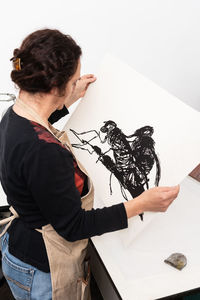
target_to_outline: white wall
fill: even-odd
[[[200,1],[196,0],[92,0],[59,0],[55,1],[47,0],[40,0],[28,1],[22,0],[14,1],[8,0],[1,3],[0,32],[1,41],[0,70],[1,77],[0,86],[0,92],[16,92],[10,80],[9,75],[11,68],[11,64],[9,60],[12,56],[12,50],[19,46],[24,37],[34,30],[46,27],[57,28],[68,34],[72,35],[81,46],[83,51],[82,66],[82,72],[94,72],[104,54],[108,51],[114,54],[157,83],[187,103],[200,110],[200,90],[199,86],[200,70]]]

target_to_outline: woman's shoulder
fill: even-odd
[[[41,146],[45,144],[56,144],[63,148],[65,148],[55,136],[50,132],[42,125],[36,122],[19,115],[13,110],[11,105],[8,109],[4,115],[0,124],[1,128],[2,136],[4,136],[4,139],[11,142],[13,146],[16,144],[33,144],[38,142],[38,145],[41,144]]]
[[[32,127],[35,133],[38,140],[43,142],[43,144],[56,144],[62,148],[66,150],[66,148],[53,134],[42,125],[33,121],[30,121]]]
[[[36,122],[27,119],[23,117],[16,114],[12,109],[11,106],[4,115],[2,121],[0,125],[0,148],[4,150],[5,156],[15,160],[15,159],[23,161],[27,158],[32,159],[36,156],[41,158],[50,157],[57,157],[57,160],[62,160],[64,157],[68,161],[72,159],[72,155],[60,141],[50,132],[46,128],[40,124]]]

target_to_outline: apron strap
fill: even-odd
[[[2,226],[6,224],[7,224],[3,230],[0,234],[0,238],[5,234],[7,230],[10,226],[12,222],[15,218],[19,218],[19,215],[18,214],[12,206],[9,209],[13,215],[0,221],[0,226]]]
[[[15,104],[19,106],[22,109],[28,113],[28,114],[36,119],[38,123],[45,127],[57,140],[58,138],[55,134],[55,130],[53,133],[52,131],[46,124],[42,118],[38,115],[39,114],[28,105],[24,102],[18,97],[16,101],[15,100]],[[50,125],[49,121],[48,124]]]
[[[33,117],[37,120],[39,124],[43,125],[53,136],[61,142],[64,146],[68,148],[69,152],[70,150],[71,152],[78,164],[81,170],[88,176],[88,173],[76,157],[69,139],[66,132],[64,131],[60,131],[55,128],[48,122],[49,125],[48,128],[44,121],[38,114],[35,110],[34,110],[27,104],[18,97],[15,103],[17,105],[22,109],[27,112],[28,112],[29,115]]]

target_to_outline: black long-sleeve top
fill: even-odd
[[[87,193],[87,178],[78,167],[71,154],[46,128],[39,124],[17,115],[13,110],[11,105],[0,122],[0,180],[7,197],[8,204],[13,206],[18,213],[20,218],[14,220],[8,231],[10,236],[9,241],[9,250],[11,254],[23,261],[45,272],[49,272],[49,264],[42,234],[33,229],[38,228],[50,223],[58,233],[68,241],[75,241],[113,231],[122,229],[127,227],[127,216],[123,203],[100,209],[94,209],[87,211],[81,208],[81,196]],[[63,109],[55,111],[50,117],[49,120],[52,124],[69,113],[65,106]]]

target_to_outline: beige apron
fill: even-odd
[[[73,242],[69,242],[59,235],[49,223],[41,229],[35,229],[42,234],[46,248],[50,268],[52,287],[52,300],[86,300],[90,299],[89,278],[90,273],[88,261],[85,259],[87,250],[88,239],[85,239]],[[81,164],[75,157],[72,147],[68,138],[66,132],[57,130],[49,123],[50,130],[46,125],[41,118],[27,105],[18,98],[15,103],[36,119],[39,123],[45,127],[64,145],[71,151],[80,169],[88,176],[87,172]],[[93,206],[94,192],[93,185],[89,177],[89,190],[88,194],[81,198],[82,208],[86,210],[91,210]],[[5,233],[14,218],[19,217],[15,210],[11,206],[10,210],[14,215],[1,221],[0,220],[0,225],[8,223],[1,234],[0,237]]]

